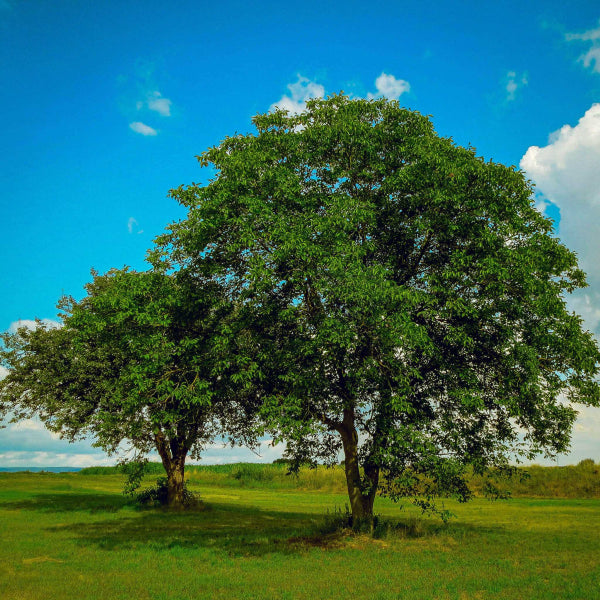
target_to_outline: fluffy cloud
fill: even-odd
[[[269,110],[281,109],[286,110],[292,114],[298,114],[304,110],[306,106],[306,101],[312,98],[322,98],[325,94],[324,86],[316,83],[298,74],[298,80],[294,83],[287,85],[291,95],[284,95],[278,102],[274,103],[270,106]],[[389,99],[398,99],[403,94],[410,91],[410,85],[406,80],[398,79],[383,72],[375,81],[376,93],[367,93],[367,99],[372,99],[385,97]]]
[[[598,28],[577,34],[567,34],[566,37],[567,41],[577,41],[584,42],[589,44],[588,50],[578,58],[587,69],[591,67],[594,72],[600,73],[600,25]]]
[[[367,98],[371,99],[384,97],[390,99],[399,99],[402,94],[410,91],[410,84],[406,81],[401,79],[397,79],[392,75],[382,72],[380,76],[375,80],[375,84],[377,92],[374,94],[368,93]]]
[[[528,84],[528,78],[526,73],[522,75],[518,76],[515,71],[508,71],[506,77],[506,83],[505,87],[506,93],[506,102],[514,101],[516,97],[516,93],[518,89]]]
[[[568,299],[569,307],[583,317],[585,326],[600,338],[600,265],[597,260],[600,255],[600,237],[597,232],[600,221],[600,122],[600,104],[594,104],[579,121],[576,126],[565,125],[559,130],[550,135],[547,145],[543,147],[531,146],[522,158],[520,166],[534,182],[541,197],[541,204],[550,202],[560,207],[559,235],[566,245],[577,253],[580,265],[588,275],[589,287],[576,293]],[[599,454],[598,441],[600,437],[600,410],[596,408],[579,409],[580,416],[574,429],[572,451],[567,462],[574,462],[589,457],[598,459]]]
[[[292,114],[297,114],[301,112],[305,109],[307,100],[314,98],[323,98],[325,91],[323,86],[312,81],[298,74],[298,80],[294,83],[287,85],[290,95],[283,95],[279,101],[271,105],[269,110],[281,109],[286,110]]]
[[[157,136],[157,131],[151,127],[141,122],[133,122],[128,125],[133,131],[140,134],[144,136]]]
[[[581,305],[590,307],[585,311],[592,316],[600,303],[600,266],[597,259],[600,254],[600,237],[597,232],[600,221],[600,120],[600,104],[594,104],[579,121],[576,126],[565,125],[559,130],[550,135],[548,145],[542,148],[535,146],[530,147],[519,164],[534,182],[544,198],[558,206],[561,211],[559,235],[569,247],[578,253],[581,265],[588,274],[590,286],[583,296],[579,296]],[[597,328],[598,323],[589,324]]]

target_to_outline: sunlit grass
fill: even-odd
[[[466,505],[447,503],[457,517],[446,527],[437,519],[422,519],[408,503],[403,509],[382,498],[377,501],[375,510],[392,523],[407,524],[381,539],[343,532],[321,535],[324,515],[344,506],[344,493],[262,487],[222,485],[215,481],[190,482],[192,490],[200,492],[207,510],[183,513],[136,509],[121,493],[122,475],[86,476],[75,474],[15,474],[0,474],[0,597],[4,600],[26,599],[121,598],[175,599],[194,598],[478,598],[523,599],[593,598],[597,594],[600,517],[600,500],[515,499],[496,503],[479,499]]]

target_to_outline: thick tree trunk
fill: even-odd
[[[169,470],[167,470],[167,485],[168,489],[167,500],[167,506],[174,508],[183,508],[184,504],[184,480],[185,456],[183,456],[171,461],[171,465]]]
[[[161,460],[167,474],[167,506],[170,508],[180,509],[184,507],[184,482],[185,460],[187,453],[185,447],[176,440],[168,443],[162,434],[156,434],[155,438],[157,450],[161,458]]]
[[[368,489],[364,489],[361,476],[358,455],[358,435],[354,422],[353,410],[345,409],[343,422],[339,430],[342,440],[345,462],[345,474],[352,515],[353,525],[357,526],[361,523],[370,523],[373,519],[373,508],[379,477],[379,469],[373,465],[366,466],[365,475],[368,482]]]

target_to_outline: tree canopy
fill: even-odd
[[[479,472],[543,453],[552,456],[567,449],[576,413],[571,402],[598,405],[600,397],[597,375],[600,354],[591,334],[583,329],[581,318],[566,309],[565,294],[586,285],[575,256],[553,235],[552,224],[534,208],[532,187],[517,169],[477,158],[474,150],[437,135],[429,119],[387,100],[354,100],[340,95],[308,101],[306,110],[295,116],[280,110],[254,118],[255,133],[230,137],[198,157],[202,166],[211,166],[216,174],[208,184],[181,186],[171,195],[189,210],[187,219],[171,225],[152,254],[153,262],[187,273],[203,286],[216,281],[238,310],[238,324],[250,341],[235,359],[246,366],[242,378],[261,403],[263,417],[296,460],[335,460],[343,450],[349,498],[354,519],[370,518],[377,490],[395,497],[414,494],[423,507],[438,493],[455,493],[461,500],[470,496],[463,475],[469,464]]]
[[[63,327],[50,329],[41,324],[33,330],[24,329],[3,336],[4,348],[0,348],[0,357],[9,370],[8,375],[0,384],[0,417],[11,412],[14,420],[38,415],[48,428],[71,440],[92,435],[96,445],[111,453],[117,452],[124,443],[136,459],[155,449],[160,456],[168,478],[168,505],[179,506],[183,500],[184,469],[186,456],[199,458],[204,446],[219,435],[241,443],[253,444],[254,439],[252,402],[240,402],[244,395],[235,386],[218,357],[219,330],[231,312],[217,286],[189,286],[185,278],[158,272],[137,272],[126,270],[110,270],[106,275],[96,275],[87,287],[87,295],[80,302],[66,296],[61,302]]]

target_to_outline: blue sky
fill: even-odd
[[[600,191],[600,9],[595,1],[496,2],[306,1],[293,5],[277,2],[134,2],[67,0],[0,0],[0,114],[2,118],[0,177],[0,213],[3,225],[0,240],[0,331],[34,318],[56,319],[56,301],[64,293],[80,297],[92,267],[100,271],[125,265],[144,269],[144,257],[154,238],[168,223],[185,215],[167,195],[169,188],[206,179],[194,157],[229,134],[251,131],[250,117],[277,104],[299,109],[307,97],[344,91],[356,97],[386,96],[398,98],[402,105],[431,116],[438,133],[475,148],[484,158],[522,167],[537,186],[539,208],[555,219],[560,237],[579,254],[591,286],[570,301],[592,331],[600,334]],[[52,437],[33,421],[0,430],[0,465],[98,464],[106,458],[87,443],[68,445]],[[589,457],[600,460],[600,410],[586,409],[576,425],[572,455],[560,459],[561,464]],[[207,462],[258,458],[244,450],[224,451],[216,447],[207,453]],[[271,460],[278,451],[264,448],[264,460]]]

